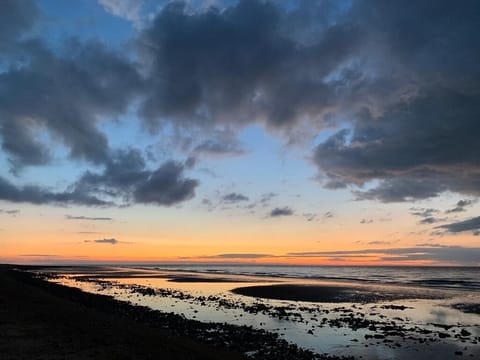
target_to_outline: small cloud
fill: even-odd
[[[109,221],[114,220],[110,217],[94,217],[82,216],[78,216],[66,215],[65,218],[69,220],[80,220],[99,221]]]
[[[453,208],[446,210],[445,213],[452,213],[463,212],[467,210],[464,208],[472,205],[476,202],[474,200],[466,199],[462,199],[464,200],[460,200],[455,204],[457,205]]]
[[[302,214],[305,219],[310,222],[311,221],[312,221],[316,220],[317,216],[317,214],[313,213],[306,213]]]
[[[277,207],[277,208],[272,209],[269,215],[271,217],[289,216],[293,215],[293,211],[290,207],[286,207],[280,208]]]
[[[439,210],[432,208],[423,208],[413,207],[409,209],[411,214],[412,215],[425,218],[432,217],[432,215],[433,215],[440,212]]]
[[[418,222],[418,224],[423,225],[433,224],[436,223],[441,222],[446,220],[445,218],[427,217],[424,218]]]
[[[334,214],[330,211],[326,212],[323,216],[325,218],[333,218],[334,216]]]
[[[274,198],[278,194],[271,192],[262,195],[259,201],[261,204],[265,205],[270,202],[272,198]]]
[[[19,213],[21,211],[17,209],[11,210],[6,210],[0,209],[0,214],[15,215]]]
[[[388,245],[392,243],[390,241],[378,240],[377,241],[373,241],[367,242],[367,244],[372,245]]]
[[[363,219],[359,222],[362,224],[369,224],[375,222],[371,219]]]
[[[239,202],[242,201],[247,201],[250,199],[246,196],[238,193],[232,192],[222,197],[222,200],[226,202],[233,203]]]
[[[267,254],[244,253],[243,253],[226,253],[228,254],[223,254],[204,256],[199,257],[201,258],[216,259],[252,259],[269,257],[273,257],[273,255]]]
[[[93,243],[108,244],[115,245],[121,242],[114,238],[103,238],[105,239],[87,240],[83,241],[86,243]]]
[[[18,256],[25,257],[57,257],[60,255],[50,254],[21,254]]]

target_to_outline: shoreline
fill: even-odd
[[[256,330],[250,327],[216,323],[205,323],[170,313],[166,313],[116,300],[109,296],[89,293],[43,280],[28,272],[12,270],[10,266],[0,266],[0,278],[2,285],[0,296],[3,312],[3,316],[8,320],[0,325],[4,336],[0,337],[0,348],[6,359],[65,358],[71,359],[92,358],[113,358],[109,354],[128,354],[127,358],[149,358],[160,353],[162,359],[241,359],[247,357],[253,359],[308,359],[326,360],[353,359],[353,357],[341,357],[317,354],[303,349],[280,338],[275,334],[262,330]]]

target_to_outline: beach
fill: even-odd
[[[75,299],[91,296],[109,300],[101,306],[118,315],[130,314],[161,331],[235,353],[246,358],[255,359],[404,359],[412,358],[425,359],[477,358],[480,354],[480,317],[478,313],[479,295],[474,278],[471,282],[463,281],[461,290],[453,286],[454,273],[446,287],[431,286],[393,285],[391,278],[388,283],[360,281],[318,280],[280,276],[271,268],[262,268],[262,275],[252,275],[246,268],[230,269],[198,269],[194,271],[186,266],[176,268],[140,267],[60,267],[32,269],[22,275],[45,286],[54,286],[66,291],[75,291],[71,294]],[[443,275],[437,270],[423,270],[428,284],[434,278],[432,274]],[[446,269],[451,273],[460,271],[466,280],[465,272],[478,270],[458,269]],[[320,271],[326,273],[333,269],[309,269],[310,274]],[[306,270],[293,268],[291,274]],[[368,277],[375,269],[367,269]],[[392,269],[375,270],[385,273]]]
[[[187,319],[183,316],[156,311],[144,306],[133,305],[123,301],[114,300],[111,296],[87,293],[77,289],[56,284],[34,275],[38,269],[23,267],[12,270],[12,266],[1,266],[0,271],[1,294],[0,351],[3,359],[145,359],[153,358],[170,359],[242,359],[249,355],[247,349],[254,349],[254,358],[269,359],[348,359],[344,357],[332,357],[325,355],[317,355],[286,342],[274,334],[246,327],[223,324],[209,324]],[[147,295],[141,288],[136,288],[137,292]]]
[[[116,313],[116,307],[107,297],[88,295],[75,290],[36,281],[25,274],[11,271],[9,267],[3,265],[0,269],[0,332],[0,354],[2,359],[146,359],[154,358],[173,359],[241,359],[239,354],[206,345],[188,338],[174,336],[140,321],[135,321],[132,316],[121,316]]]

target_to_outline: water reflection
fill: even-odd
[[[65,285],[77,287],[89,292],[111,295],[118,299],[159,310],[183,315],[187,318],[208,322],[223,322],[260,328],[277,333],[289,341],[319,353],[328,353],[336,355],[351,355],[371,359],[402,359],[412,357],[416,359],[451,359],[456,353],[480,359],[480,348],[478,344],[480,333],[480,316],[476,314],[466,314],[448,306],[466,300],[480,302],[479,293],[455,290],[439,291],[443,296],[432,299],[406,299],[373,303],[318,303],[258,298],[234,294],[230,290],[237,287],[283,284],[305,284],[305,280],[275,277],[229,276],[214,274],[205,275],[209,282],[201,282],[203,276],[197,273],[160,271],[148,269],[123,269],[72,271],[55,281]],[[320,280],[308,280],[309,285],[354,286],[382,296],[393,294],[432,295],[437,294],[437,290],[387,285],[364,285],[353,282],[331,282]],[[136,285],[156,290],[157,296],[149,296],[132,290]],[[245,309],[259,309],[267,308],[272,310],[251,312]],[[463,337],[459,335],[462,329],[472,335]],[[162,297],[158,295],[160,289],[167,290]],[[183,281],[170,281],[181,277]],[[277,309],[286,309],[283,314]],[[190,276],[193,281],[186,281]]]

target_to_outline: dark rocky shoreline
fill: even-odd
[[[245,326],[239,326],[216,323],[206,323],[187,319],[177,314],[159,312],[143,306],[139,306],[116,300],[109,296],[85,293],[78,289],[68,287],[49,282],[45,278],[36,276],[29,272],[13,270],[7,270],[5,275],[15,280],[33,287],[39,288],[57,298],[69,301],[77,305],[105,313],[111,316],[132,321],[167,336],[181,338],[186,338],[221,351],[230,351],[238,357],[247,356],[252,359],[303,359],[308,360],[312,359],[323,360],[354,359],[351,357],[336,357],[325,354],[317,354],[303,349],[280,338],[275,334]],[[189,358],[217,358],[212,356],[207,357],[203,354],[199,356],[190,356]]]

